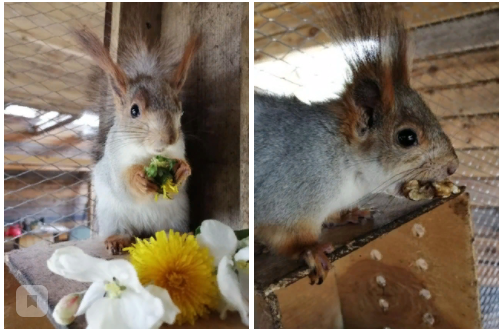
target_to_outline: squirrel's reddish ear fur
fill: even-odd
[[[112,80],[110,80],[114,93],[119,99],[123,99],[127,91],[127,77],[121,68],[112,60],[108,51],[104,46],[101,40],[92,32],[84,28],[85,29],[74,30],[73,33],[81,47],[96,63],[107,75]]]
[[[201,44],[201,37],[199,34],[191,37],[187,43],[185,47],[184,53],[180,62],[176,69],[174,74],[170,81],[171,86],[178,94],[183,86],[186,80],[188,71],[196,53]]]

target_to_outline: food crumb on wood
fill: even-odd
[[[370,254],[372,259],[379,261],[382,259],[382,255],[379,250],[373,249]]]
[[[416,261],[417,268],[418,266],[421,270],[426,271],[428,269],[428,265],[427,262],[423,259],[421,258]]]
[[[387,302],[386,300],[382,298],[382,299],[379,300],[379,305],[385,313],[388,310],[389,306],[388,300]]]
[[[376,281],[379,286],[384,287],[386,286],[386,279],[381,275],[380,275],[376,277]]]
[[[412,229],[412,231],[413,235],[419,238],[423,237],[424,236],[426,231],[424,226],[420,225],[422,224],[415,223]]]
[[[423,322],[428,325],[431,326],[433,326],[435,322],[434,317],[431,313],[425,313],[423,316]]]
[[[421,289],[419,294],[423,297],[428,300],[431,298],[431,294],[429,290],[425,289]]]

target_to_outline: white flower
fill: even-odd
[[[248,238],[238,241],[234,231],[228,226],[216,220],[204,220],[200,228],[201,232],[196,237],[199,244],[208,248],[215,260],[214,264],[217,268],[217,281],[223,303],[220,308],[221,312],[221,318],[224,319],[227,311],[238,311],[244,325],[249,326],[249,305],[248,288],[249,280],[248,267],[249,255]]]
[[[55,311],[56,315],[55,320],[63,322],[67,325],[73,320],[69,318],[85,314],[88,328],[137,328],[141,329],[154,328],[159,328],[163,322],[172,324],[180,311],[171,300],[167,290],[154,286],[143,287],[140,283],[136,272],[132,264],[125,260],[119,259],[109,261],[93,257],[86,254],[80,249],[76,247],[65,247],[55,251],[47,263],[49,269],[53,272],[64,277],[82,282],[93,282],[81,299],[79,307],[72,315],[73,307],[68,307],[68,301],[74,294],[66,295],[57,305]],[[57,307],[68,310],[56,312]]]

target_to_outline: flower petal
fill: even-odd
[[[149,329],[160,322],[164,314],[164,310],[162,301],[148,292],[144,288],[142,292],[137,293],[127,290],[120,295],[122,296],[118,299],[120,303],[118,307],[120,311],[122,319],[128,328],[145,329]]]
[[[218,265],[222,258],[227,255],[233,255],[237,247],[238,241],[234,232],[230,227],[216,220],[204,220],[201,225],[201,233],[196,236],[196,238],[200,246],[207,247],[214,258],[214,265]]]
[[[95,282],[91,284],[91,285],[85,293],[80,304],[76,313],[75,316],[79,316],[85,313],[92,303],[101,298],[103,298],[105,293],[104,282]]]
[[[239,250],[234,256],[234,261],[249,261],[249,248],[248,246]]]
[[[106,262],[106,269],[108,274],[112,277],[116,279],[117,283],[128,288],[136,292],[143,292],[145,291],[139,280],[137,273],[133,265],[129,261],[122,259],[114,259]]]
[[[228,305],[228,309],[238,311],[244,325],[249,326],[248,305],[243,297],[241,292],[237,274],[235,272],[233,266],[233,262],[229,256],[223,257],[218,266],[217,277],[218,286],[222,296]]]
[[[164,313],[162,317],[162,322],[165,322],[169,324],[174,324],[176,316],[180,313],[180,309],[174,304],[167,290],[163,288],[153,285],[149,285],[144,288],[154,296],[160,299],[163,303]]]
[[[68,325],[73,322],[77,315],[76,313],[83,298],[84,292],[79,293],[75,293],[69,294],[65,296],[59,301],[55,307],[52,315],[54,319],[58,324],[63,325]]]
[[[54,273],[70,279],[82,282],[91,282],[108,280],[109,276],[106,269],[107,260],[96,258],[88,255],[79,248],[72,246],[61,248],[56,250],[48,260],[47,263],[48,268]]]
[[[101,298],[92,304],[88,309],[85,314],[88,329],[108,329],[129,328],[124,321],[121,312],[119,308],[119,299]]]

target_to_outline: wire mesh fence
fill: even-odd
[[[98,128],[98,116],[87,111],[86,90],[87,78],[91,68],[91,59],[82,53],[71,35],[71,29],[83,25],[94,31],[100,38],[104,38],[105,30],[106,3],[4,3],[4,69],[4,187],[4,244],[5,250],[29,246],[40,241],[55,242],[88,238],[93,234],[91,224],[93,217],[93,198],[89,174],[92,161],[90,153],[92,140]]]
[[[453,178],[458,185],[466,185],[471,197],[471,206],[475,237],[474,245],[476,257],[482,316],[484,328],[498,328],[498,273],[499,269],[498,250],[499,218],[498,197],[499,175],[498,122],[498,3],[402,3],[393,6],[401,10],[415,41],[415,56],[411,75],[413,88],[417,89],[435,114],[454,145],[460,161],[460,166]],[[307,102],[323,100],[337,95],[345,79],[344,60],[330,44],[331,40],[319,24],[324,11],[322,3],[254,3],[254,15],[254,84],[256,88],[278,94],[294,94],[300,99]]]

